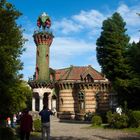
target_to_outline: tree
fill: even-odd
[[[20,57],[24,50],[23,46],[25,41],[23,37],[21,27],[17,25],[16,21],[21,15],[21,13],[15,9],[15,7],[10,3],[6,2],[6,0],[1,0],[0,3],[0,58],[0,107],[0,113],[5,116],[12,114],[17,111],[20,100],[21,102],[23,97],[25,99],[24,95],[21,95],[21,91],[26,89],[24,88],[20,88],[22,83],[22,79],[21,81],[22,76],[23,75],[18,72],[23,69],[23,65],[20,59]],[[22,97],[21,99],[18,97]]]
[[[126,57],[126,48],[128,48],[129,40],[129,39],[128,35],[125,34],[126,30],[125,27],[125,23],[119,13],[114,13],[112,17],[110,18],[109,18],[103,22],[103,28],[102,26],[103,32],[102,30],[101,35],[97,40],[97,49],[96,47],[97,53],[97,59],[102,68],[102,72],[106,75],[108,79],[112,82],[117,78],[127,78],[128,76],[128,64],[127,66],[125,55]]]
[[[140,81],[139,83],[140,79],[140,41],[137,43],[133,42],[130,46],[127,53],[127,58],[131,67],[131,74],[130,72],[131,79],[129,85],[129,91],[130,93],[128,97],[129,97],[129,103],[131,103],[131,108],[139,109],[140,105],[139,98],[140,100]]]
[[[128,51],[128,56],[129,62],[132,66],[133,70],[134,71],[138,74],[140,75],[140,41],[137,43],[133,42]]]
[[[130,73],[131,69],[127,60],[126,57],[127,50],[129,46],[129,38],[127,34],[126,35],[126,30],[125,26],[126,24],[123,20],[119,13],[114,13],[111,18],[106,19],[108,20],[103,21],[103,23],[101,35],[97,40],[96,45],[97,43],[97,49],[96,47],[97,53],[97,59],[102,68],[102,71],[111,82],[113,86],[113,87],[118,94],[119,99],[120,103],[126,99],[126,97],[127,87],[129,86],[130,78]]]

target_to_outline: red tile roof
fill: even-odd
[[[104,80],[104,77],[100,74],[102,73],[100,73],[94,69],[90,66],[70,66],[70,67],[62,69],[54,70],[56,71],[55,78],[56,76],[56,80],[81,80],[81,75],[83,78],[87,76],[87,74],[90,74],[93,78],[95,80]]]

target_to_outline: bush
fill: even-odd
[[[107,114],[107,123],[110,125],[112,122],[113,115],[111,111],[108,111]]]
[[[136,128],[140,127],[140,111],[131,111],[129,114],[129,123],[130,127],[135,127]]]
[[[92,126],[98,126],[102,124],[102,118],[98,115],[94,115],[92,118]]]
[[[16,138],[12,129],[7,127],[0,127],[0,140],[16,140]]]
[[[113,113],[113,114],[109,111],[107,114],[108,123],[111,128],[117,128],[118,129],[123,128],[127,128],[128,124],[128,116],[124,114],[121,115],[117,113]]]
[[[33,123],[34,129],[34,131],[37,132],[41,132],[41,120],[37,119],[36,120],[35,119]]]

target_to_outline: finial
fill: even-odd
[[[50,28],[51,24],[51,21],[49,16],[44,12],[43,12],[41,16],[38,17],[37,24],[37,25],[40,29],[42,25],[42,29],[45,30],[46,28]]]

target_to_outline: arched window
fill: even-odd
[[[48,101],[48,95],[51,93],[45,92],[44,94],[43,101],[43,106],[44,104],[47,108],[49,106]]]
[[[35,108],[35,111],[39,111],[39,94],[36,92],[33,93],[33,97],[35,100],[35,104],[33,104]]]
[[[84,99],[85,101],[84,93],[80,92],[78,94],[78,104],[79,112],[83,112],[85,108],[85,103]]]
[[[93,82],[94,80],[91,76],[90,74],[86,74],[88,75],[84,78],[85,82]]]

